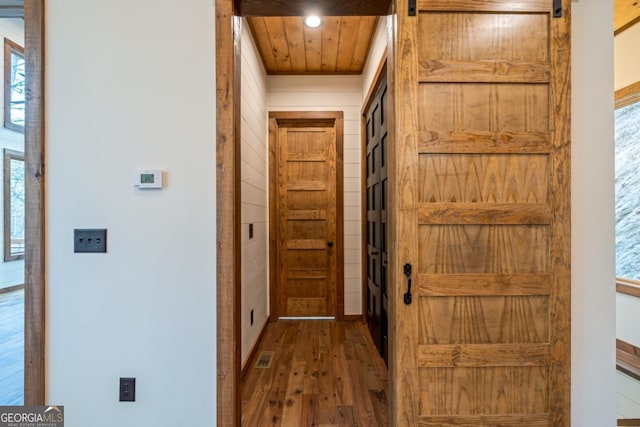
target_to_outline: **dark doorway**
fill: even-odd
[[[388,304],[387,281],[387,181],[387,113],[386,96],[387,92],[386,71],[386,66],[380,75],[374,94],[365,114],[366,136],[366,257],[367,284],[366,291],[366,302],[367,324],[374,342],[384,360],[388,364]]]

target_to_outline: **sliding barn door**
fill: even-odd
[[[393,348],[390,379],[392,383],[392,418],[397,426],[569,426],[570,327],[569,126],[569,1],[565,1],[561,17],[554,17],[554,0],[417,0],[413,14],[407,0],[398,0],[394,74],[395,134],[393,152],[393,279],[395,284]]]

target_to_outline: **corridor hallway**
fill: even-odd
[[[241,383],[242,426],[285,426],[289,427],[312,426],[387,426],[387,370],[370,337],[366,325],[359,322],[338,322],[327,320],[282,320],[268,324],[265,334],[253,358],[248,362],[247,371]],[[273,352],[269,368],[256,368],[262,352]]]

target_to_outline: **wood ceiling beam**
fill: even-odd
[[[640,21],[640,0],[614,0],[614,33],[616,35]]]
[[[313,13],[325,16],[380,16],[389,14],[391,0],[279,0],[237,0],[240,16],[304,16],[308,14]]]

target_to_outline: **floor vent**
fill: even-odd
[[[264,351],[262,352],[261,352],[257,361],[255,365],[255,368],[269,368],[271,364],[272,358],[275,352],[271,351]]]

